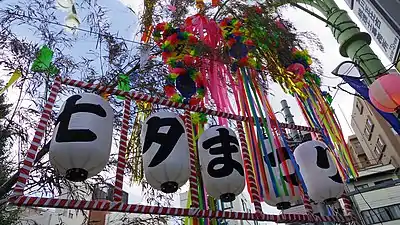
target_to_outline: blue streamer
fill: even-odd
[[[255,121],[257,132],[258,140],[260,141],[265,158],[264,156],[263,158],[265,162],[266,160],[267,167],[270,174],[271,181],[276,196],[279,196],[279,192],[277,187],[276,182],[269,159],[267,156],[268,154],[263,139],[263,135],[261,127],[259,122],[256,118]],[[250,93],[249,92],[249,83],[248,85],[249,80],[245,70],[243,69],[242,68],[242,72],[244,79],[244,83],[246,86],[246,92],[249,97],[249,103],[252,112],[255,117],[257,117],[257,115],[256,111],[254,107],[254,101],[253,101]]]
[[[303,178],[300,172],[300,169],[297,163],[296,162],[293,154],[292,151],[291,151],[286,139],[284,138],[282,138],[283,142],[285,146],[294,168],[297,175],[303,188],[303,192],[306,193],[308,192]],[[281,136],[283,136],[283,132],[278,123],[277,125],[278,129]]]
[[[312,116],[309,117],[312,118],[313,122],[316,127],[322,131],[321,134],[322,137],[327,145],[331,147],[331,149],[335,149],[333,143],[330,138],[325,135],[326,131],[325,130],[319,123],[313,110],[312,109],[306,110],[306,112],[309,111],[311,112]],[[345,173],[344,174],[346,181],[347,182],[351,181],[349,180],[349,176]],[[309,98],[307,99],[308,107],[310,107],[312,105]],[[312,95],[313,95],[312,91],[311,94]]]

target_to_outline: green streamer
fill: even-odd
[[[251,96],[251,94],[249,88],[249,84],[247,84],[251,82],[246,82],[246,75],[247,73],[245,69],[243,68],[241,68],[243,81],[245,90],[249,100],[249,105],[253,115],[254,115],[254,118],[257,118],[257,114],[254,108],[254,105],[250,104],[253,103]],[[270,174],[271,182],[273,183],[272,187],[273,185],[275,195],[280,196],[279,192],[280,192],[276,185],[277,183],[274,176],[273,175],[273,171],[271,166],[268,162],[267,165],[268,168],[267,168],[271,175]],[[259,145],[260,149],[264,149],[262,146],[263,144],[259,139],[258,143],[258,147]],[[269,138],[270,145],[272,146],[271,138]],[[257,127],[258,121],[256,119],[255,123]],[[269,135],[271,134],[269,133],[268,133]],[[257,138],[260,139],[260,137]],[[258,130],[257,133],[258,135]],[[273,136],[268,136],[271,137]]]
[[[263,121],[264,126],[263,126],[270,138],[268,138],[271,148],[273,152],[276,152],[277,150],[272,148],[272,133],[266,125],[267,125],[266,117],[264,116],[261,110],[262,109],[261,106],[259,99],[256,97],[258,96],[255,89],[254,84],[254,83],[249,81],[250,86],[252,89],[253,94],[256,101],[257,106],[258,106],[261,117]],[[277,163],[281,179],[281,184],[283,188],[283,190],[286,196],[289,196],[289,192],[288,191],[287,186],[283,180],[282,181],[283,175],[282,170],[280,166],[278,165],[278,161]],[[278,155],[277,155],[279,158],[279,153],[277,152]]]

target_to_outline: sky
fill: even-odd
[[[283,10],[283,16],[293,22],[298,31],[309,31],[314,32],[324,45],[324,52],[318,52],[309,48],[309,53],[317,57],[321,60],[324,71],[324,76],[331,77],[322,79],[323,84],[330,86],[335,86],[342,81],[331,74],[331,71],[340,63],[348,59],[340,56],[339,51],[339,47],[330,30],[326,27],[325,23],[302,11],[294,8],[288,8]],[[113,16],[110,18],[112,30],[118,32],[121,37],[132,40],[139,40],[138,29],[138,17],[134,15],[125,7],[128,6],[138,14],[143,7],[143,1],[135,0],[103,0],[99,3],[109,8]],[[339,90],[333,102],[333,106],[336,112],[344,134],[346,138],[353,133],[346,121],[350,122],[353,103],[353,96]],[[270,101],[275,111],[281,110],[280,102],[283,98],[287,100],[291,108],[296,124],[303,125],[307,125],[301,114],[296,102],[292,96],[284,94],[278,85],[272,83],[271,87],[275,96],[271,96]],[[126,181],[123,188],[130,193],[129,203],[138,203],[142,201],[141,192],[141,188],[137,186],[130,187]],[[79,55],[82,51],[95,46],[95,42],[88,40],[87,42],[83,42],[67,50],[72,54]],[[358,24],[362,31],[365,31],[358,19],[350,10],[344,0],[336,0],[337,4],[343,9],[348,10],[351,18]],[[390,63],[378,46],[373,42],[371,47],[382,61],[384,65],[390,65]],[[265,212],[274,213],[278,212],[271,207],[263,205]],[[23,31],[23,26],[20,31],[30,38],[34,38],[28,33]],[[178,198],[176,196],[174,205],[179,206]],[[4,0],[5,4],[16,1]],[[283,120],[282,115],[278,114],[278,119]],[[8,96],[14,92],[10,88]],[[330,95],[334,95],[336,90],[332,90]],[[327,87],[322,87],[323,90],[329,91]],[[7,80],[6,76],[2,75],[1,78]],[[352,90],[348,86],[346,90]],[[62,14],[59,18],[63,18]],[[315,9],[314,12],[318,13]]]

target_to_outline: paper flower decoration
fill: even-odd
[[[167,84],[164,88],[164,91],[171,101],[194,105],[199,103],[204,97],[205,88],[203,82],[201,74],[196,67],[196,63],[198,59],[195,47],[199,41],[194,34],[182,28],[173,28],[171,24],[167,23],[161,23],[156,26],[153,35],[156,42],[161,49],[163,61],[171,67],[170,73],[167,78]]]

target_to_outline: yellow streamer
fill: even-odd
[[[2,94],[13,84],[22,76],[22,72],[21,74],[20,70],[15,70],[7,83],[0,91],[0,95]]]
[[[149,116],[152,111],[152,103],[137,101],[136,104],[137,104],[138,112],[135,119],[131,136],[128,145],[126,153],[126,157],[129,161],[132,167],[132,171],[131,182],[140,182],[143,178],[143,173],[141,155],[140,134],[143,121]]]
[[[345,140],[343,139],[343,135],[341,135],[341,133],[340,128],[335,125],[339,123],[335,123],[335,119],[331,115],[335,112],[332,112],[331,108],[326,102],[323,97],[321,92],[320,91],[314,91],[317,95],[318,101],[322,102],[325,108],[323,112],[327,112],[329,109],[329,114],[330,115],[326,114],[330,124],[330,127],[332,127],[336,137],[341,141],[337,142],[339,143],[345,158],[345,160],[344,160],[350,168],[350,171],[353,176],[357,176],[357,173],[352,162],[351,158],[348,153],[345,144]],[[314,84],[313,88],[315,90],[317,89]]]
[[[321,103],[321,106],[316,103],[314,99],[310,97],[311,102],[317,110],[316,111],[321,119],[322,117],[322,122],[327,130],[331,138],[333,143],[341,154],[338,154],[339,159],[340,157],[341,162],[348,165],[350,169],[350,174],[355,177],[357,173],[355,170],[349,155],[347,153],[343,138],[340,134],[340,131],[335,124],[331,115],[330,107],[327,104],[319,90],[315,85],[310,86],[313,90],[317,99],[317,101]],[[311,93],[306,89],[308,96],[311,96]],[[342,169],[347,170],[347,167]]]

